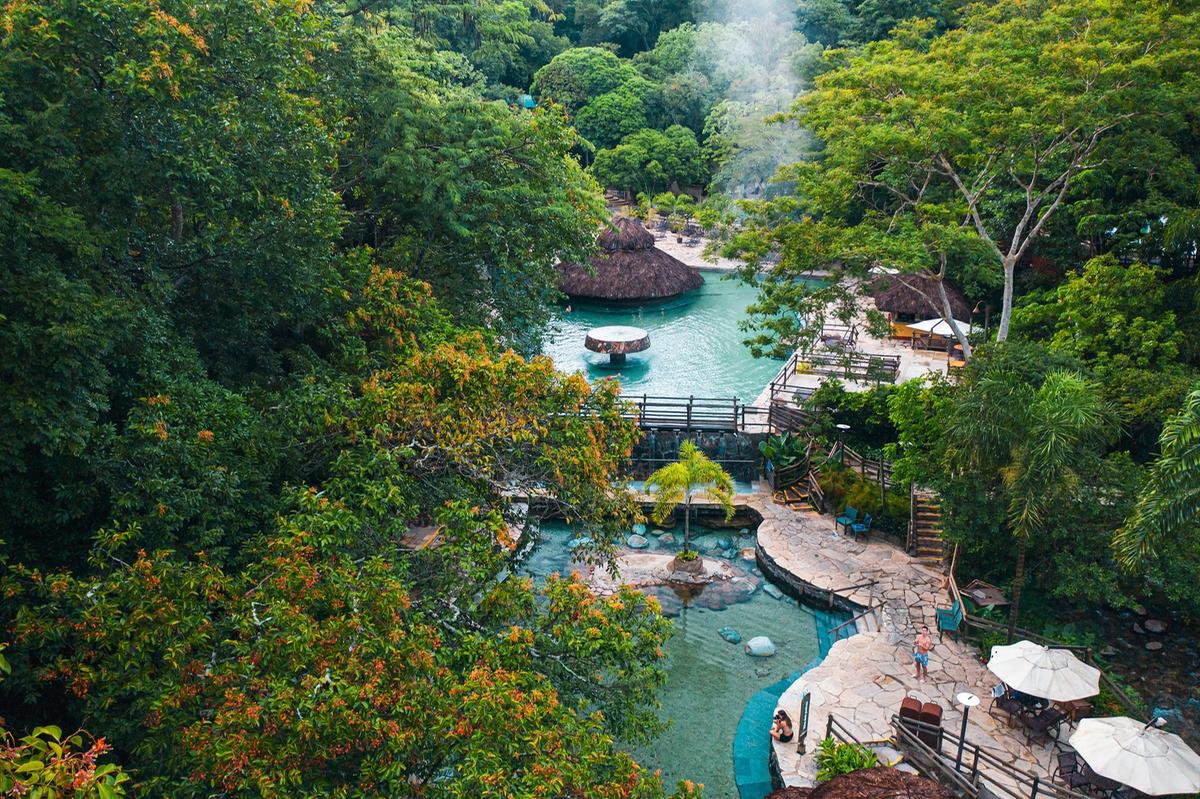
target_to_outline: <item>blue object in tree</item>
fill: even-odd
[[[534,99],[530,94],[522,94],[519,99],[519,105],[523,108],[531,110],[536,108],[537,104]]]

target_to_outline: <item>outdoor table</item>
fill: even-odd
[[[1092,708],[1091,699],[1081,699],[1057,703],[1057,705],[1067,716],[1070,722],[1076,722],[1086,717],[1091,714]]]
[[[996,607],[1005,606],[1010,604],[1001,589],[989,583],[977,579],[972,581],[960,592],[967,596],[980,607],[992,606]]]

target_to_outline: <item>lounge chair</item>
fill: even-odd
[[[963,619],[963,610],[959,601],[955,600],[950,608],[936,608],[936,619],[939,632],[939,639],[940,641],[944,632],[949,632],[956,637]]]
[[[848,532],[850,527],[856,522],[858,513],[857,509],[851,506],[847,506],[843,514],[837,517],[835,521],[835,529],[840,528],[845,528]]]
[[[853,533],[856,540],[861,536],[867,536],[872,524],[872,514],[866,513],[861,521],[854,522],[850,525],[850,529]]]

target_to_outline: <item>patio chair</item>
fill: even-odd
[[[871,513],[866,513],[861,521],[854,522],[849,526],[856,540],[861,536],[867,536],[871,528],[873,519]]]
[[[1056,743],[1058,735],[1059,726],[1066,718],[1066,714],[1056,708],[1047,708],[1033,716],[1022,716],[1021,720],[1026,732],[1027,739],[1030,743],[1036,737],[1050,738],[1052,733]]]
[[[857,509],[851,506],[847,506],[843,514],[837,517],[835,521],[835,529],[840,528],[844,528],[848,531],[851,525],[855,523],[858,513]]]
[[[1024,710],[1024,706],[1014,698],[1010,696],[1007,687],[1004,683],[999,683],[991,689],[992,701],[987,711],[994,716],[994,710],[999,710],[1007,714],[1007,721],[1011,727],[1014,723],[1014,719],[1022,714]]]
[[[944,632],[949,632],[956,637],[963,620],[963,610],[960,602],[956,599],[950,608],[936,608],[936,619],[939,632],[939,640],[941,640]]]
[[[1068,747],[1057,754],[1057,764],[1052,775],[1060,780],[1071,789],[1086,792],[1091,786],[1091,782],[1088,776],[1082,768],[1079,760],[1074,750]]]

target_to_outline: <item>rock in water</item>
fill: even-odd
[[[744,537],[750,535],[751,531],[747,528],[741,528],[738,533],[739,536]]]
[[[1159,651],[1163,649],[1163,643],[1160,641],[1151,641],[1145,644],[1145,649],[1149,651]]]
[[[779,588],[769,582],[764,585],[764,593],[765,593],[775,599],[781,599],[783,595]]]
[[[1158,634],[1165,633],[1166,625],[1163,621],[1156,619],[1147,619],[1144,625],[1145,629],[1151,633]]]
[[[632,548],[637,549],[643,549],[649,546],[649,542],[647,538],[642,535],[634,533],[627,540],[627,545]]]
[[[722,550],[729,549],[732,545],[730,539],[725,537],[721,537],[716,543],[716,548]]]
[[[592,543],[592,539],[589,537],[573,538],[567,543],[567,547],[572,550],[578,547]]]
[[[776,652],[776,648],[772,641],[766,636],[756,636],[748,641],[745,648],[746,653],[755,657],[766,657],[773,656]]]
[[[752,548],[744,548],[740,550],[740,556],[744,561],[753,562],[756,560],[755,550]]]
[[[646,532],[646,525],[643,523],[635,523],[632,527],[632,533],[639,535],[644,535]]]
[[[740,634],[733,627],[722,627],[718,632],[721,637],[729,643],[734,644],[740,643],[742,639]]]
[[[673,534],[669,533],[664,533],[658,537],[658,542],[665,546],[674,544],[676,539]]]

